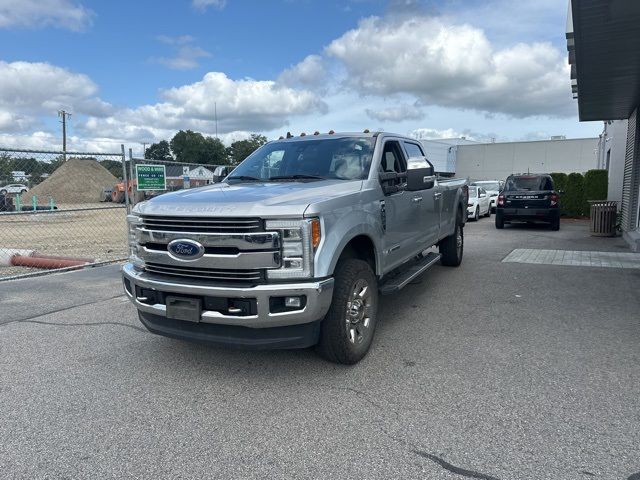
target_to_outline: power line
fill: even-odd
[[[66,150],[67,152],[66,145],[66,120],[68,116],[72,115],[64,110],[60,110],[59,112],[58,110],[58,116],[62,118],[61,122],[62,124],[62,139],[63,155],[63,159],[66,163]]]

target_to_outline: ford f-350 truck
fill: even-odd
[[[152,332],[174,338],[251,348],[302,348],[314,345],[322,356],[335,363],[354,364],[364,357],[371,345],[376,325],[379,295],[398,291],[437,262],[447,266],[458,266],[462,262],[468,188],[466,180],[438,180],[418,141],[389,133],[336,133],[285,138],[265,144],[243,161],[223,183],[165,194],[136,205],[128,217],[130,260],[123,267],[124,289],[139,312],[140,321]]]

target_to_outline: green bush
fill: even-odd
[[[554,183],[554,187],[556,191],[565,190],[566,190],[567,176],[567,174],[563,173],[559,173],[555,172],[557,173],[552,173],[550,174],[552,178]]]
[[[588,170],[584,176],[584,182],[585,196],[586,200],[606,200],[608,192],[608,170]]]
[[[565,192],[561,197],[562,210],[566,215],[575,216],[583,216],[587,214],[584,190],[584,178],[582,174],[578,173],[570,173],[567,177]]]

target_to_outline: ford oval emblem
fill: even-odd
[[[195,260],[201,258],[204,254],[205,250],[203,245],[193,240],[185,239],[177,239],[170,242],[167,247],[170,256],[180,260]]]

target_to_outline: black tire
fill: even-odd
[[[28,191],[25,189],[23,189],[19,192],[22,194],[26,193]]]
[[[451,266],[456,267],[461,264],[464,251],[464,226],[462,223],[461,216],[459,213],[456,219],[456,226],[453,234],[442,240],[439,244],[439,251],[441,255],[440,261],[443,266]],[[458,240],[458,234],[459,236],[459,243]]]
[[[489,207],[486,214],[485,213],[485,217],[490,218],[491,216],[491,208],[489,205]]]
[[[497,229],[503,229],[504,227],[504,222],[503,215],[498,211],[496,211],[495,221],[495,225]]]
[[[474,217],[474,221],[479,221],[479,206],[477,206],[475,212]]]
[[[377,320],[378,298],[378,290],[377,279],[370,265],[364,261],[352,258],[340,259],[335,272],[335,282],[331,306],[321,325],[320,338],[315,350],[325,359],[332,362],[342,364],[355,364],[365,357],[372,343]],[[367,301],[362,297],[356,295],[356,290],[362,286],[362,282],[366,283],[367,293]],[[359,300],[362,308],[355,308],[354,298]],[[348,309],[355,313],[348,315]],[[368,323],[363,322],[368,318]]]
[[[560,227],[560,222],[559,218],[553,220],[550,225],[550,229],[553,231],[559,231]]]
[[[7,190],[6,189],[2,189],[1,191],[0,189],[0,195],[5,195],[7,194]]]

